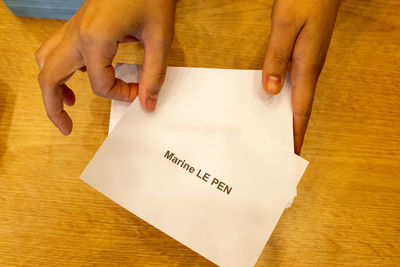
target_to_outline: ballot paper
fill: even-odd
[[[275,96],[271,96],[263,92],[261,85],[261,71],[245,71],[213,69],[183,68],[171,68],[171,72],[179,72],[179,74],[169,74],[191,77],[192,83],[198,84],[206,77],[212,81],[213,86],[202,86],[199,92],[203,92],[197,95],[197,101],[200,103],[207,103],[211,94],[219,93],[215,96],[224,99],[224,94],[236,94],[241,95],[241,101],[250,104],[250,108],[240,110],[239,117],[243,117],[252,118],[247,123],[257,124],[257,128],[267,137],[274,139],[294,153],[293,137],[292,130],[293,125],[291,99],[291,86],[288,77],[285,82],[281,93]],[[128,83],[138,83],[142,69],[142,65],[132,64],[117,64],[115,67],[116,77]],[[109,134],[131,104],[132,103],[113,100],[111,106],[109,128]],[[226,121],[225,113],[215,112],[212,117],[220,116],[220,121]],[[297,195],[296,187],[293,187],[294,193],[286,208],[289,208]],[[210,125],[204,124],[196,126],[211,129]],[[185,99],[179,99],[179,103],[185,103]],[[245,84],[250,81],[253,85]],[[244,95],[240,92],[246,90]],[[179,111],[180,107],[174,107]],[[204,116],[205,120],[210,117]],[[236,93],[231,91],[236,89]],[[171,93],[177,92],[177,89]]]
[[[116,119],[110,134],[82,174],[82,179],[109,198],[163,232],[220,266],[253,266],[256,262],[284,209],[295,193],[296,186],[307,166],[307,161],[295,155],[289,146],[293,128],[288,129],[286,123],[279,124],[279,116],[286,121],[287,113],[284,96],[279,102],[262,92],[260,85],[261,71],[182,68],[168,68],[165,82],[160,94],[156,111],[152,113],[144,112],[137,100],[122,112],[121,118]],[[280,129],[268,129],[263,124],[280,125]],[[265,116],[257,115],[264,112]]]
[[[211,96],[217,101],[221,101],[221,107],[226,109],[233,108],[235,114],[239,113],[239,117],[248,117],[247,123],[255,124],[265,135],[274,139],[294,153],[293,136],[293,125],[291,99],[291,87],[288,77],[285,82],[281,93],[274,96],[269,95],[264,92],[261,85],[262,72],[258,70],[237,70],[215,69],[187,68],[169,68],[170,76],[174,76],[178,79],[185,79],[197,84],[201,87],[196,96],[199,104],[208,105]],[[138,83],[142,69],[142,65],[132,64],[117,64],[115,67],[116,77],[126,82],[133,83]],[[109,134],[130,105],[139,103],[120,102],[122,101],[112,100],[110,116]],[[168,94],[174,94],[174,98],[180,98],[176,101],[185,101],[176,89]],[[213,114],[214,117],[219,116],[222,120],[226,120],[225,113],[218,112]],[[236,105],[246,105],[246,108],[236,108]],[[211,86],[205,84],[205,78],[211,83]],[[223,103],[226,98],[230,100]],[[204,119],[209,119],[205,115]],[[177,108],[178,112],[182,111]]]

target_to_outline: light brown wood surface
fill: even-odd
[[[285,211],[258,261],[257,266],[349,265],[400,266],[400,5],[399,0],[343,0],[325,67],[321,75],[302,155],[312,163],[298,186],[298,195],[292,207]],[[37,69],[33,53],[44,40],[62,25],[61,21],[14,17],[0,0],[0,266],[84,266],[89,265],[110,266],[213,266],[210,262],[112,202],[79,179],[81,173],[107,135],[110,101],[92,93],[85,73],[77,73],[69,83],[77,95],[76,106],[67,109],[74,121],[74,129],[71,136],[63,138],[46,117],[37,83]],[[170,65],[186,66],[252,69],[261,69],[269,35],[271,1],[181,0],[178,5],[175,39],[170,58]],[[118,56],[118,61],[141,63],[142,48],[136,45],[123,46]]]

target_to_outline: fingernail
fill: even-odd
[[[272,93],[278,93],[280,91],[281,87],[281,82],[280,77],[274,76],[269,76],[268,79],[267,86],[267,90]]]
[[[148,97],[146,101],[146,106],[149,111],[154,111],[156,107],[157,99],[157,98],[152,97]]]

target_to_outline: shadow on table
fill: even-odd
[[[7,142],[12,119],[16,100],[16,95],[11,89],[10,91],[9,85],[4,82],[0,78],[0,173],[2,172],[3,162],[3,158],[6,152],[7,148]]]

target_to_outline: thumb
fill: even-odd
[[[154,111],[156,107],[157,99],[161,88],[165,78],[167,65],[168,54],[169,48],[169,44],[157,43],[148,42],[147,45],[145,41],[145,52],[144,57],[143,70],[141,74],[139,85],[139,96],[140,102],[143,108],[148,111]]]
[[[263,82],[263,87],[266,93],[273,95],[280,93],[283,85],[290,60],[293,47],[298,33],[298,29],[295,24],[288,21],[282,22],[281,18],[277,16],[273,16],[272,23],[271,36],[266,56],[264,62],[262,84]]]

